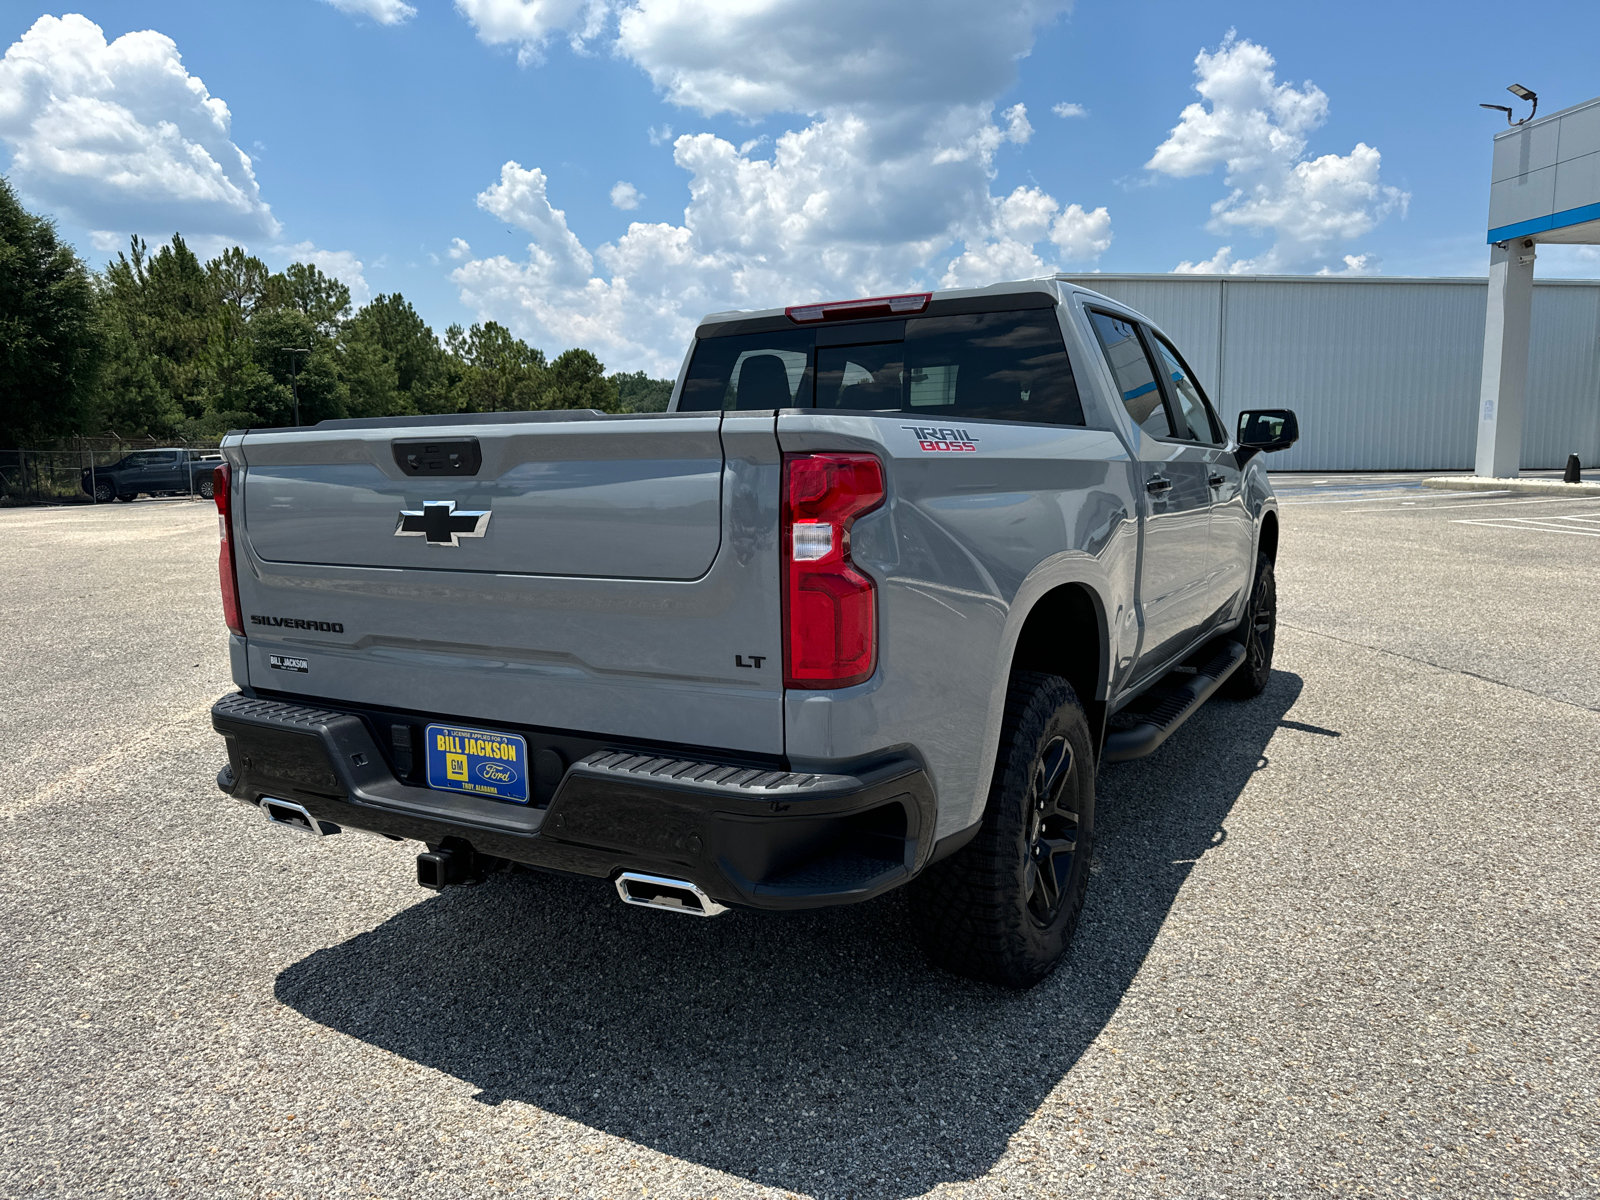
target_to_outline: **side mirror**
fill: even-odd
[[[1291,410],[1245,410],[1239,414],[1237,426],[1237,441],[1241,449],[1257,452],[1268,453],[1287,449],[1299,439],[1297,415]]]

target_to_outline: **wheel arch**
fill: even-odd
[[[1030,608],[1017,637],[1008,671],[1035,671],[1064,677],[1072,686],[1085,710],[1097,754],[1104,735],[1106,682],[1109,676],[1109,636],[1103,600],[1094,589],[1081,582],[1060,584],[1039,597]]]
[[[1262,515],[1257,542],[1259,555],[1264,555],[1275,564],[1278,547],[1279,526],[1277,512],[1268,508]]]

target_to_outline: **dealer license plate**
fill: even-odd
[[[529,800],[528,784],[529,770],[526,740],[522,737],[483,730],[443,725],[428,725],[425,734],[427,782],[434,789],[459,791],[524,804]]]

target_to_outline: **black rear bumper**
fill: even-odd
[[[402,783],[362,714],[235,693],[213,706],[213,726],[226,740],[230,765],[219,777],[219,787],[243,803],[258,804],[264,796],[298,803],[321,822],[434,844],[467,842],[475,853],[554,870],[608,878],[628,869],[690,880],[719,902],[769,909],[807,908],[864,901],[908,880],[928,862],[933,846],[936,811],[933,789],[920,762],[906,753],[835,765],[826,773],[801,773],[698,754],[691,758],[617,742],[585,754],[552,780],[548,804],[525,806]]]

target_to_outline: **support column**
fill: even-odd
[[[1516,477],[1520,470],[1525,393],[1527,385],[1535,250],[1534,241],[1521,238],[1491,246],[1487,309],[1475,468],[1475,475],[1500,478]]]

